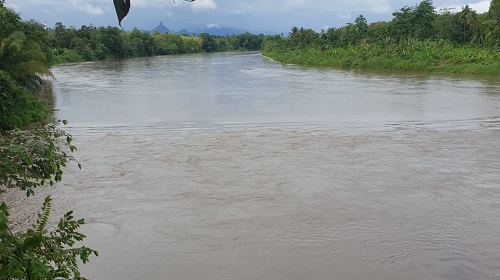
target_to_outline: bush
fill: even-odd
[[[14,233],[10,224],[8,207],[5,202],[0,203],[0,279],[84,279],[78,269],[78,260],[86,263],[91,255],[99,255],[96,251],[87,247],[74,247],[78,242],[83,240],[86,236],[78,232],[79,227],[85,223],[83,219],[75,219],[72,211],[66,213],[56,226],[51,226],[48,222],[51,206],[51,200],[50,196],[46,198],[35,224],[29,229]],[[52,186],[62,180],[63,168],[69,162],[75,160],[68,153],[77,149],[71,144],[72,140],[71,136],[58,128],[60,122],[26,130],[17,130],[0,133],[0,187],[25,191],[28,196],[34,195],[36,189],[48,185]]]
[[[40,121],[48,117],[48,113],[46,109],[44,109],[42,102],[38,100],[24,88],[20,86],[12,79],[8,73],[0,71],[0,131],[9,129],[20,128],[34,122]]]
[[[70,63],[81,62],[85,61],[83,57],[76,52],[75,50],[65,49],[53,49],[52,52],[52,59],[51,64],[55,65],[56,64]]]

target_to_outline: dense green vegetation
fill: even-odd
[[[325,66],[424,71],[499,75],[500,71],[500,0],[492,1],[489,13],[478,14],[467,6],[454,14],[447,10],[437,14],[431,0],[426,0],[413,7],[404,7],[394,12],[392,22],[377,22],[368,24],[366,19],[361,15],[356,18],[354,22],[340,28],[329,28],[318,33],[313,30],[294,27],[287,38],[280,36],[270,36],[265,39],[262,46],[264,55],[285,63]]]
[[[260,50],[264,35],[254,35],[249,33],[227,36],[214,36],[204,32],[198,36],[180,35],[173,33],[162,34],[155,32],[150,34],[145,31],[134,29],[130,32],[124,31],[116,27],[103,27],[83,26],[78,29],[71,27],[67,28],[60,21],[49,33],[49,43],[52,50],[52,64],[119,58],[144,57],[149,56],[211,52],[234,51],[251,51]]]
[[[47,53],[50,51],[47,45],[48,36],[47,32],[38,24],[31,21],[27,22],[21,21],[19,15],[12,10],[4,8],[0,1],[0,4],[0,45],[0,131],[10,129],[23,127],[34,122],[40,121],[47,117],[49,109],[43,107],[41,101],[34,95],[40,90],[42,82],[41,76],[52,76],[48,66]]]
[[[25,125],[45,119],[48,115],[47,109],[44,108],[41,101],[33,97],[33,95],[29,93],[27,89],[19,85],[4,71],[0,71],[0,131],[24,126]]]
[[[58,128],[61,122],[49,124],[35,123],[43,121],[49,116],[50,109],[40,99],[40,92],[44,83],[42,76],[53,76],[48,67],[50,58],[49,33],[39,24],[33,21],[23,22],[15,11],[4,7],[4,1],[0,0],[0,175],[0,194],[7,189],[22,191],[28,196],[34,195],[36,188],[51,186],[62,180],[62,168],[74,159],[67,153],[77,150],[71,143],[73,137]],[[7,204],[3,199],[0,205],[0,279],[83,279],[78,269],[78,259],[84,263],[89,260],[90,255],[97,255],[96,251],[86,247],[74,247],[75,243],[83,240],[85,236],[77,231],[85,220],[75,220],[72,211],[65,214],[56,226],[49,226],[48,221],[51,205],[51,197],[46,198],[35,224],[30,228],[22,231],[14,232],[10,221]]]

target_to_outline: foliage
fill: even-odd
[[[393,19],[392,31],[396,36],[398,38],[412,37],[420,39],[429,39],[434,37],[433,21],[436,16],[435,9],[433,6],[432,1],[428,0],[424,0],[418,5],[414,7],[410,7],[406,6],[393,13],[394,18]]]
[[[53,49],[52,52],[52,63],[55,64],[74,63],[78,62],[82,62],[86,60],[76,51],[71,49]],[[88,54],[87,59],[89,61],[96,60],[94,55],[93,57],[92,54]]]
[[[57,23],[54,29],[49,32],[49,43],[52,49],[50,55],[52,64],[122,58],[139,57],[207,52],[238,51],[251,51],[260,50],[264,35],[255,35],[247,32],[243,34],[223,36],[216,36],[205,33],[195,36],[181,35],[173,33],[161,34],[157,32],[149,33],[135,28],[129,32],[113,27],[104,27],[82,26],[79,30],[72,27],[67,28],[61,23]]]
[[[452,13],[447,10],[440,14],[435,13],[432,1],[426,0],[413,7],[406,6],[393,13],[394,17],[391,22],[377,22],[368,24],[362,15],[358,16],[355,21],[340,28],[330,28],[317,33],[310,29],[293,27],[287,38],[276,36],[268,36],[262,44],[264,54],[276,60],[288,63],[342,67],[357,67],[379,69],[427,71],[434,72],[449,72],[496,75],[500,74],[500,14],[500,0],[492,1],[489,13],[479,15],[467,6],[457,13]],[[498,19],[494,12],[498,4]]]
[[[0,204],[0,279],[83,279],[78,269],[78,260],[87,263],[91,255],[99,255],[96,251],[85,246],[74,248],[76,242],[82,241],[86,236],[76,231],[85,223],[83,219],[75,220],[72,211],[65,214],[53,231],[48,229],[48,222],[51,206],[51,198],[47,196],[35,225],[30,229],[16,233],[12,232],[8,218],[9,214],[5,203]],[[54,124],[50,124],[27,130],[4,131],[0,136],[0,186],[8,188],[15,188],[25,191],[28,196],[34,195],[34,189],[47,185],[53,186],[57,182],[62,180],[63,168],[69,162],[75,160],[67,153],[75,151],[76,147],[72,145],[72,137],[57,127],[61,122],[65,124],[65,120]]]
[[[125,53],[125,57],[141,57],[150,56],[154,54],[154,40],[147,32],[138,30],[136,27],[131,32],[123,33],[124,39],[123,38]]]
[[[44,120],[48,115],[42,103],[33,93],[33,86],[30,93],[27,86],[42,83],[40,75],[52,76],[46,62],[46,56],[48,33],[35,22],[21,22],[17,13],[4,7],[0,0],[0,83],[0,188],[14,188],[26,192],[27,196],[34,195],[36,188],[48,185],[52,186],[57,182],[62,180],[62,168],[75,159],[67,153],[77,150],[72,144],[72,136],[59,129],[60,121],[54,124],[42,125],[23,130],[28,125],[34,126],[33,122]],[[0,279],[83,279],[78,270],[78,259],[86,264],[91,254],[97,255],[96,251],[86,247],[73,248],[76,243],[86,237],[77,231],[85,220],[75,220],[71,211],[65,214],[54,230],[48,230],[48,220],[52,201],[49,196],[45,201],[36,223],[32,228],[14,234],[9,223],[7,206],[5,202],[0,203]]]
[[[263,44],[264,48],[263,54],[281,62],[288,63],[323,66],[346,67],[392,70],[440,72],[500,75],[500,54],[494,50],[480,49],[470,46],[457,47],[444,41],[436,41],[428,40],[422,41],[415,39],[407,39],[400,42],[389,40],[385,44],[377,43],[369,43],[324,49],[313,46],[307,48],[297,49],[287,48],[288,40],[284,38],[274,37],[267,37]]]
[[[61,122],[59,121],[55,124],[49,124],[27,130],[16,130],[5,132],[0,136],[0,186],[8,188],[18,188],[26,192],[27,196],[34,195],[34,189],[47,185],[54,186],[56,182],[61,181],[63,173],[62,168],[69,162],[75,160],[67,153],[75,151],[76,147],[72,145],[72,136],[57,127]]]
[[[23,85],[35,88],[41,84],[41,80],[40,76],[53,76],[48,67],[47,59],[48,41],[48,34],[39,24],[33,21],[22,22],[18,14],[11,9],[0,6],[0,36],[0,69],[9,73],[11,77]]]
[[[75,220],[72,211],[65,214],[61,219],[54,230],[49,230],[47,225],[51,207],[51,197],[46,197],[41,210],[38,214],[38,218],[32,228],[24,232],[19,232],[14,234],[9,226],[8,218],[9,214],[6,204],[2,203],[0,207],[0,279],[28,279],[32,280],[45,279],[85,279],[80,274],[78,267],[78,260],[87,263],[91,255],[98,255],[97,251],[84,246],[76,248],[72,248],[76,243],[83,240],[86,236],[78,232],[79,227],[85,223],[83,219]]]
[[[319,41],[319,37],[317,33],[313,30],[312,29],[308,29],[293,27],[291,32],[289,38],[292,48],[303,48],[312,45],[316,45]]]
[[[14,31],[5,37],[0,39],[0,69],[9,73],[11,77],[25,85],[34,86],[41,84],[40,76],[53,76],[47,66],[44,53],[41,51],[37,42],[27,39],[23,32],[18,31]]]
[[[9,74],[3,71],[0,71],[0,131],[10,129],[19,128],[27,125],[31,123],[40,121],[44,119],[48,116],[47,111],[43,106],[41,101],[37,99],[24,88],[20,86],[11,78]]]
[[[3,28],[0,28],[0,38],[6,37],[9,34],[13,31],[22,29],[21,28],[21,19],[18,13],[17,13],[13,10],[9,8],[4,7],[3,4],[0,4],[0,26]]]
[[[202,49],[206,51],[207,52],[215,52],[217,49],[216,41],[214,37],[207,33],[203,33],[199,35],[202,41]]]
[[[487,19],[483,22],[487,29],[485,37],[487,41],[491,46],[500,47],[500,0],[492,0],[489,10],[487,14]]]

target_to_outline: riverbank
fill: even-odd
[[[275,49],[277,50],[264,50],[261,54],[276,61],[289,64],[343,68],[349,68],[382,70],[411,71],[439,73],[453,73],[468,74],[491,75],[500,75],[500,57],[498,53],[486,49],[458,48],[443,51],[438,49],[434,50],[396,53],[389,54],[382,50],[370,50],[354,47],[349,48],[337,48],[322,51],[314,48],[291,50]]]
[[[150,33],[135,29],[131,31],[124,31],[114,27],[108,27],[90,28],[83,26],[78,30],[62,26],[60,31],[54,30],[54,37],[57,38],[57,34],[66,32],[72,36],[71,40],[53,40],[50,44],[51,48],[49,61],[51,65],[80,62],[103,60],[169,55],[239,51],[260,51],[262,42],[265,36],[247,33],[235,35],[217,36],[204,33],[197,36],[193,36],[170,33],[161,34],[156,32]],[[68,41],[77,43],[68,44]]]

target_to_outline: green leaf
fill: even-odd
[[[40,246],[42,238],[42,233],[40,232],[38,232],[34,234],[34,235],[26,237],[24,241],[21,245],[21,249],[24,251],[31,250],[33,250]]]
[[[8,210],[8,208],[5,202],[2,202],[2,204],[0,204],[0,211],[8,216],[9,215]]]

